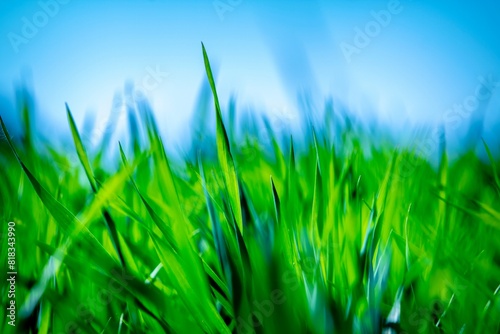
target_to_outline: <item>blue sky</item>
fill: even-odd
[[[500,80],[500,5],[493,1],[354,1],[259,1],[255,0],[193,1],[142,0],[126,1],[91,1],[73,0],[6,1],[0,3],[0,96],[4,105],[2,115],[15,112],[7,106],[13,103],[15,85],[25,80],[34,90],[39,110],[38,126],[42,132],[48,127],[67,131],[64,102],[68,102],[81,125],[85,113],[93,112],[98,120],[107,118],[115,92],[121,90],[128,79],[144,89],[151,100],[161,127],[168,139],[179,140],[188,127],[197,94],[204,79],[200,42],[204,42],[216,70],[220,97],[224,105],[231,94],[235,94],[240,108],[252,107],[272,113],[292,115],[297,112],[297,92],[308,91],[319,106],[326,97],[332,96],[366,119],[374,118],[399,130],[416,122],[438,122],[454,104],[461,103],[472,94],[480,83],[479,76],[494,76]],[[478,107],[460,127],[451,130],[449,136],[463,137],[467,132],[466,123],[478,113],[485,113],[485,132],[491,136],[498,130],[500,111],[499,93],[495,90],[487,103]],[[359,44],[358,31],[367,32],[372,35]],[[390,17],[376,23],[382,13],[390,13]],[[355,47],[356,53],[346,53],[346,47]],[[35,26],[35,32],[25,27],[30,24]],[[150,79],[154,71],[157,79]]]

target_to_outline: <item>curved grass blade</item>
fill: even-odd
[[[228,193],[231,206],[235,216],[236,222],[241,234],[244,236],[240,201],[237,176],[226,130],[223,121],[217,93],[215,83],[206,50],[202,42],[202,47],[205,67],[207,75],[213,95],[216,114],[216,137],[218,158],[224,177],[224,182]]]
[[[143,195],[135,183],[131,175],[129,175],[132,183],[143,204],[145,205],[150,216],[162,233],[165,239],[161,238],[156,233],[150,233],[155,249],[174,287],[187,308],[191,311],[193,317],[198,320],[204,331],[211,333],[228,333],[229,330],[214,306],[210,297],[206,276],[201,274],[205,272],[202,262],[196,253],[191,243],[184,226],[185,220],[184,215],[179,206],[177,213],[173,220],[178,222],[173,228],[164,221],[151,205],[149,200]],[[128,164],[123,150],[120,143],[120,152],[124,165]],[[173,192],[175,188],[172,184]]]
[[[491,163],[491,167],[493,171],[493,176],[495,181],[496,187],[496,189],[500,195],[500,180],[497,169],[496,168],[495,159],[494,161],[493,155],[491,151],[486,143],[484,139],[482,139],[483,143],[489,159]]]
[[[68,238],[61,248],[63,254],[71,242],[73,237],[80,233],[82,234],[83,241],[89,250],[93,251],[95,256],[103,257],[105,259],[111,257],[105,249],[81,221],[75,217],[68,209],[59,202],[41,185],[37,179],[29,170],[21,160],[14,146],[3,121],[0,116],[0,124],[4,132],[10,147],[16,158],[29,180],[38,196]],[[20,309],[25,314],[31,314],[35,306],[38,302],[45,289],[49,277],[51,273],[45,270],[46,275],[44,275],[37,291],[34,296],[28,296],[28,303]],[[58,264],[53,271],[58,272]]]
[[[113,293],[113,297],[118,301],[125,302],[129,296],[132,297],[133,303],[141,310],[155,319],[165,330],[170,329],[170,326],[162,318],[161,314],[167,308],[168,304],[166,299],[162,298],[162,294],[156,285],[146,284],[135,275],[121,268],[117,264],[103,270],[100,268],[95,268],[91,265],[86,267],[86,274],[82,274],[79,269],[82,266],[81,259],[68,255],[62,256],[58,250],[49,245],[39,242],[38,241],[37,246],[44,251],[59,259],[69,268],[75,272],[83,275],[87,275],[92,282],[102,288],[102,291],[109,291]],[[110,282],[115,282],[120,288],[110,289]],[[123,290],[127,292],[127,294],[115,292]]]
[[[67,116],[70,127],[77,152],[77,154],[82,165],[84,167],[85,173],[91,185],[92,189],[95,195],[98,190],[98,185],[94,177],[94,174],[92,168],[88,159],[87,153],[83,144],[70,109],[66,103],[66,108]],[[102,210],[108,232],[110,234],[113,245],[122,265],[125,266],[125,262],[123,254],[120,245],[118,234],[115,223],[112,218],[109,212],[105,209]]]

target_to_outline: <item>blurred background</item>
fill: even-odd
[[[78,125],[84,124],[86,115],[92,115],[96,123],[107,121],[117,95],[132,87],[149,99],[167,143],[174,146],[186,139],[200,92],[206,82],[200,42],[205,44],[215,70],[220,99],[225,111],[230,97],[234,97],[237,112],[264,114],[291,125],[303,118],[297,116],[304,111],[304,97],[308,102],[308,112],[322,109],[327,98],[344,108],[364,122],[385,125],[396,138],[403,137],[419,126],[444,127],[451,151],[474,145],[482,136],[489,142],[492,150],[498,154],[498,132],[500,128],[500,5],[494,0],[472,1],[303,1],[213,0],[187,1],[148,0],[104,1],[55,0],[22,1],[3,0],[0,4],[0,113],[13,133],[20,130],[20,112],[16,100],[21,86],[32,92],[37,110],[36,129],[52,139],[69,138],[64,102],[69,103]]]

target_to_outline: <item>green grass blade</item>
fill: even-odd
[[[67,116],[68,120],[79,159],[82,164],[84,168],[85,173],[91,185],[94,195],[98,190],[98,186],[94,177],[94,174],[88,158],[87,153],[83,144],[70,109],[66,103]],[[125,266],[125,262],[123,254],[121,248],[117,230],[115,223],[112,218],[109,212],[105,209],[103,209],[103,215],[105,220],[106,226],[111,237],[112,242],[116,252],[120,260],[122,265]]]
[[[496,164],[491,151],[486,143],[484,139],[482,139],[483,143],[484,146],[491,164],[492,172],[493,170],[493,175],[498,193],[500,194],[500,180],[498,172],[496,168]]]
[[[244,236],[241,210],[237,176],[226,130],[223,121],[215,84],[208,57],[204,46],[202,42],[202,47],[205,67],[207,76],[213,93],[216,116],[216,136],[218,156],[219,162],[221,166],[225,184],[232,209],[233,210],[237,225],[242,235]]]

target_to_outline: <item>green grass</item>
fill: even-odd
[[[72,152],[42,142],[31,129],[31,109],[24,107],[24,137],[11,139],[2,120],[3,135],[0,144],[0,194],[2,230],[1,269],[7,273],[7,222],[15,221],[17,270],[16,295],[17,316],[15,329],[7,324],[7,285],[2,285],[0,332],[43,333],[271,333],[500,333],[500,203],[499,162],[492,157],[486,144],[482,147],[491,158],[486,164],[471,151],[450,162],[447,158],[444,142],[436,143],[439,165],[435,170],[427,158],[410,147],[393,148],[390,144],[376,145],[361,130],[336,124],[336,119],[325,119],[321,126],[310,126],[304,136],[293,135],[281,140],[269,127],[271,142],[265,145],[253,139],[251,131],[236,139],[234,125],[223,118],[206,52],[202,51],[215,106],[215,138],[199,151],[194,149],[183,162],[168,155],[152,114],[145,103],[129,114],[130,131],[127,145],[115,146],[104,140],[94,152],[86,148],[68,107],[68,124],[74,140]]]

